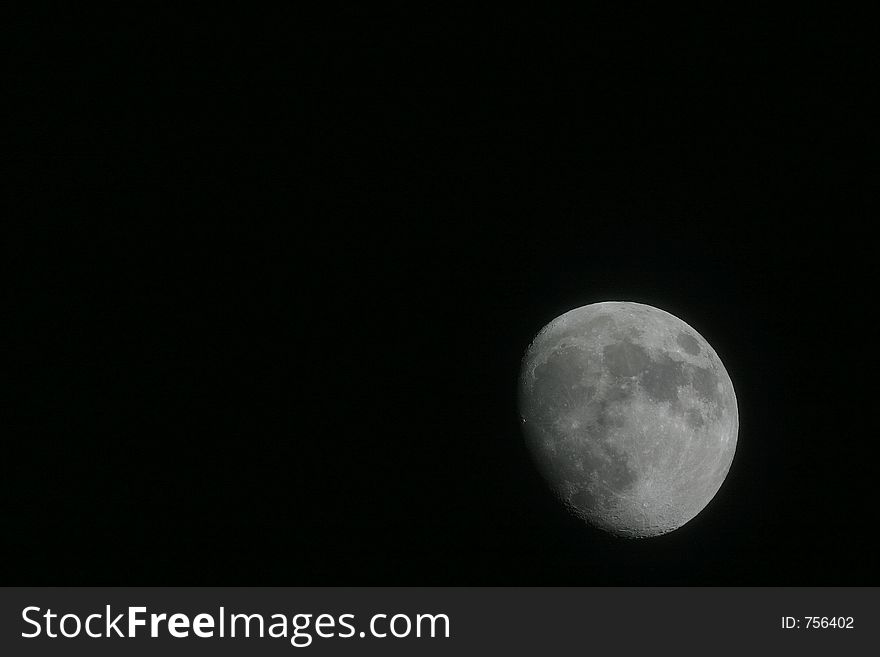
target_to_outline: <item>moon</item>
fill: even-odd
[[[737,442],[738,413],[733,384],[717,353],[700,334],[680,319],[656,307],[632,302],[601,302],[574,309],[554,319],[541,330],[525,352],[519,382],[519,408],[524,437],[540,472],[567,509],[591,525],[616,536],[635,538],[659,536],[679,528],[700,513],[718,492],[731,466]]]

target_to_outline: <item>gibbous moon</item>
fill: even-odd
[[[557,317],[540,331],[523,357],[519,386],[519,408],[526,442],[543,476],[569,510],[593,526],[619,536],[638,538],[656,536],[671,532],[694,518],[718,492],[729,470],[735,451],[738,428],[737,404],[732,382],[717,354],[702,336],[677,317],[651,306],[628,302],[606,302],[583,306]]]

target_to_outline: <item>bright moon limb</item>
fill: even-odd
[[[738,427],[737,404],[732,382],[718,355],[701,335],[677,317],[651,306],[628,302],[602,302],[574,309],[553,320],[539,332],[523,358],[519,387],[519,407],[525,438],[537,465],[552,489],[569,510],[590,524],[615,535],[637,538],[661,535],[677,529],[695,517],[718,492],[730,468],[736,446]]]

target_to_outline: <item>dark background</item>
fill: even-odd
[[[13,490],[4,500],[4,584],[407,584],[877,584],[874,480],[876,326],[867,320],[875,292],[871,157],[876,115],[863,101],[876,82],[877,60],[857,17],[753,14],[702,15],[469,13],[423,14],[348,8],[323,14],[181,15],[129,9],[124,13],[9,16],[5,30],[13,51],[5,77],[16,116],[7,153],[12,205],[3,224],[3,277],[11,286],[5,314],[4,470]],[[567,515],[537,476],[519,434],[515,395],[520,356],[538,329],[565,310],[601,300],[631,300],[658,306],[691,323],[719,352],[735,384],[741,416],[737,453],[725,485],[703,513],[675,533],[646,541],[613,540]]]

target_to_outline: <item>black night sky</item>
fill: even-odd
[[[246,585],[738,585],[877,584],[874,392],[876,326],[867,320],[875,289],[874,207],[876,114],[863,105],[878,61],[852,17],[744,15],[456,14],[434,15],[349,8],[322,15],[159,15],[151,8],[140,13],[19,16],[6,26],[14,53],[7,77],[17,117],[10,146],[12,207],[3,223],[4,278],[11,288],[4,319],[5,434],[7,584]],[[519,432],[515,387],[522,353],[538,329],[565,310],[602,300],[631,300],[662,307],[695,327],[722,357],[739,396],[740,432],[734,464],[720,493],[696,519],[666,537],[634,542],[609,538],[565,513],[535,471]]]

